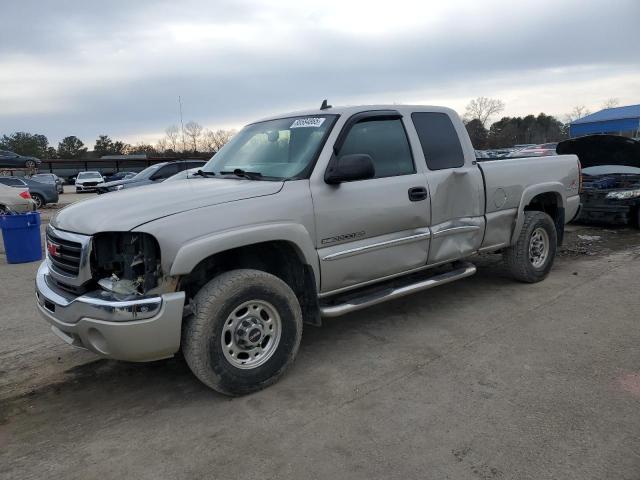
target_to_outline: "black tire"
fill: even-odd
[[[36,162],[33,160],[26,160],[25,164],[25,168],[30,169],[32,170],[36,168]]]
[[[196,295],[193,304],[193,314],[183,321],[182,350],[187,363],[195,375],[206,385],[221,393],[233,396],[251,393],[262,389],[276,382],[292,363],[298,351],[302,333],[302,312],[295,294],[287,284],[273,275],[257,270],[241,269],[223,273],[206,284]],[[281,325],[279,339],[269,357],[261,364],[251,368],[246,367],[240,368],[227,358],[230,350],[225,351],[223,336],[232,316],[238,312],[243,303],[255,301],[266,302],[276,310]]]
[[[557,234],[555,225],[552,219],[548,214],[538,211],[524,211],[524,222],[517,241],[514,245],[503,251],[503,259],[511,277],[520,282],[533,283],[541,281],[549,274],[555,258],[557,247]],[[543,235],[538,229],[544,230],[548,238],[547,252],[544,261],[537,265],[531,258],[531,244],[534,233],[538,236]]]
[[[35,193],[31,193],[31,196],[33,200],[34,200],[36,204],[36,208],[38,209],[43,208],[41,207],[45,205],[45,201],[41,194]]]

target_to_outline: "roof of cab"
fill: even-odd
[[[379,110],[395,110],[404,115],[414,112],[434,112],[445,113],[449,115],[458,115],[455,111],[447,107],[423,105],[382,104],[377,105],[338,106],[332,106],[324,110],[318,109],[312,109],[289,112],[263,118],[250,123],[257,123],[271,120],[294,117],[334,114],[350,116],[359,112]]]

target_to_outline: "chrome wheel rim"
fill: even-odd
[[[545,263],[549,253],[549,237],[545,229],[538,227],[533,232],[530,238],[529,249],[529,260],[534,268],[541,268]]]
[[[40,209],[42,206],[43,202],[40,196],[36,195],[32,197],[36,205],[36,208]]]
[[[232,313],[228,316],[222,329],[221,344],[225,358],[234,366],[241,369],[251,369],[261,366],[271,358],[277,349],[281,336],[282,324],[280,316],[274,306],[268,302],[261,300],[250,300],[233,309]]]

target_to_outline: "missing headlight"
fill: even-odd
[[[160,258],[160,250],[157,242],[153,236],[143,233],[121,232],[98,233],[93,240],[92,261],[91,261],[93,276],[102,288],[121,294],[144,294],[158,285],[158,280],[161,275]]]

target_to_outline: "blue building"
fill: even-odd
[[[570,136],[574,137],[592,134],[615,134],[630,137],[636,137],[640,136],[640,104],[604,109],[574,121],[570,125]]]

